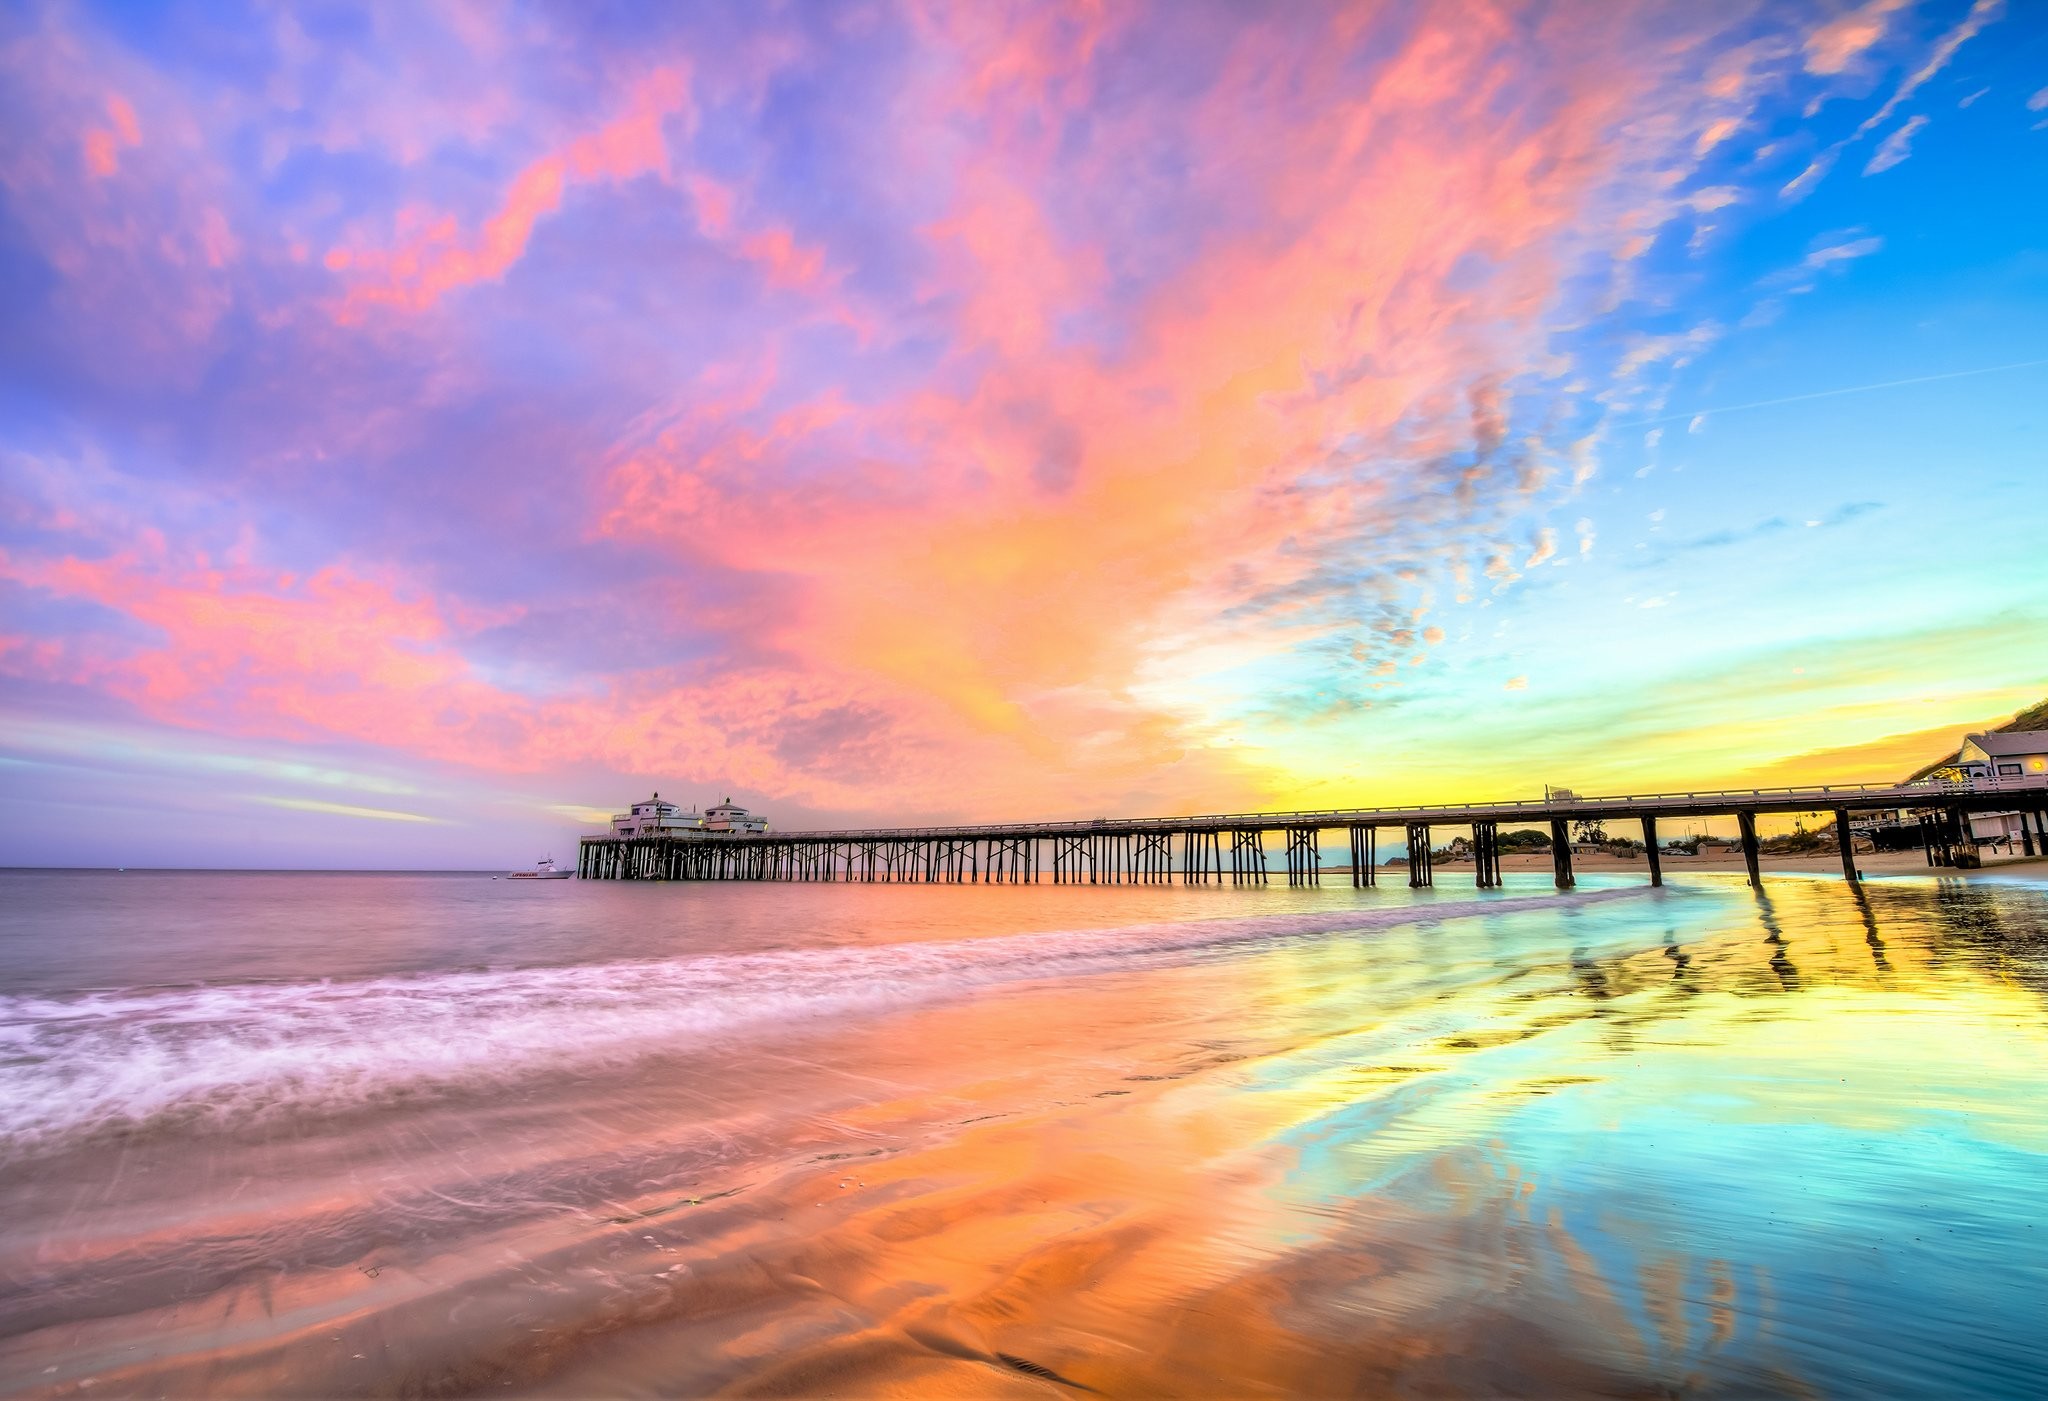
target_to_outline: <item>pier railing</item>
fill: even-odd
[[[1968,864],[1976,859],[1969,814],[2017,811],[2026,854],[2048,853],[2048,774],[1890,783],[1690,790],[1628,795],[1547,794],[1539,799],[1016,823],[789,831],[736,834],[688,831],[649,836],[594,834],[581,839],[578,874],[594,878],[695,880],[1036,881],[1048,867],[1054,882],[1119,883],[1182,880],[1264,884],[1267,878],[1266,834],[1284,832],[1289,883],[1319,884],[1321,832],[1348,828],[1353,884],[1373,885],[1377,831],[1404,827],[1411,886],[1431,885],[1431,826],[1470,827],[1479,885],[1498,886],[1501,824],[1547,822],[1557,885],[1572,887],[1569,826],[1587,819],[1639,821],[1652,884],[1662,884],[1656,823],[1663,818],[1734,816],[1751,884],[1761,883],[1756,819],[1761,815],[1832,811],[1838,832],[1848,831],[1852,812],[1910,810],[1923,815],[1917,823],[1930,866]],[[1846,876],[1857,878],[1851,843],[1837,841]]]
[[[1844,804],[1857,809],[1941,806],[1976,796],[2015,796],[2048,794],[2048,775],[1928,781],[1900,784],[1859,784],[1739,789],[1704,789],[1625,795],[1553,795],[1542,798],[1355,808],[1260,811],[1146,818],[1103,818],[996,824],[971,824],[853,829],[791,829],[736,840],[890,840],[965,835],[1010,836],[1076,834],[1107,830],[1202,831],[1260,827],[1269,830],[1315,826],[1328,830],[1357,825],[1397,825],[1417,816],[1525,814],[1533,819],[1559,813],[1569,820],[1596,815],[1631,815],[1638,809],[1700,808],[1718,814],[1744,809],[1776,813],[1830,810]]]

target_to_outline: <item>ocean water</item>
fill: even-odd
[[[0,1393],[35,1396],[640,1395],[2043,1395],[2048,1369],[2048,882],[2017,878],[1840,880],[1683,874],[1660,892],[1614,876],[1563,894],[1516,875],[1506,889],[1079,887],[516,883],[469,875],[0,872]]]

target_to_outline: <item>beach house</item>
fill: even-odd
[[[1992,731],[1965,735],[1953,765],[1973,780],[2039,778],[2048,774],[2048,731]],[[2007,845],[2020,841],[2023,813],[2013,811],[1976,813],[1969,818],[1970,835],[1976,841]]]

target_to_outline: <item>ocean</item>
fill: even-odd
[[[533,883],[474,874],[0,872],[0,1392],[25,1396],[1369,1395],[2040,1396],[2048,1374],[2048,882],[2016,876],[1768,879],[1760,894],[1734,876],[1588,877],[1570,894],[1517,874],[1503,890],[1437,889]]]

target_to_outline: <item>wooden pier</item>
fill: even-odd
[[[1320,857],[1323,834],[1342,831],[1348,836],[1350,884],[1369,888],[1377,882],[1376,847],[1381,829],[1401,829],[1408,850],[1407,883],[1416,888],[1433,886],[1432,830],[1468,828],[1477,887],[1500,886],[1500,827],[1548,825],[1555,886],[1574,887],[1570,828],[1581,821],[1640,822],[1651,885],[1663,884],[1657,830],[1659,819],[1734,817],[1750,884],[1761,884],[1758,816],[1831,811],[1839,834],[1848,833],[1853,813],[1917,812],[1929,866],[1954,866],[1968,843],[1969,813],[2020,811],[2027,853],[2048,852],[2048,778],[2004,778],[1911,783],[1590,797],[1554,795],[1539,800],[1453,805],[942,827],[727,834],[687,832],[653,837],[586,836],[580,842],[578,874],[585,879],[928,883],[1201,884],[1265,885],[1269,879],[1266,837],[1276,836],[1289,886],[1319,885],[1325,872]],[[1852,841],[1840,842],[1844,876],[1857,880]]]

